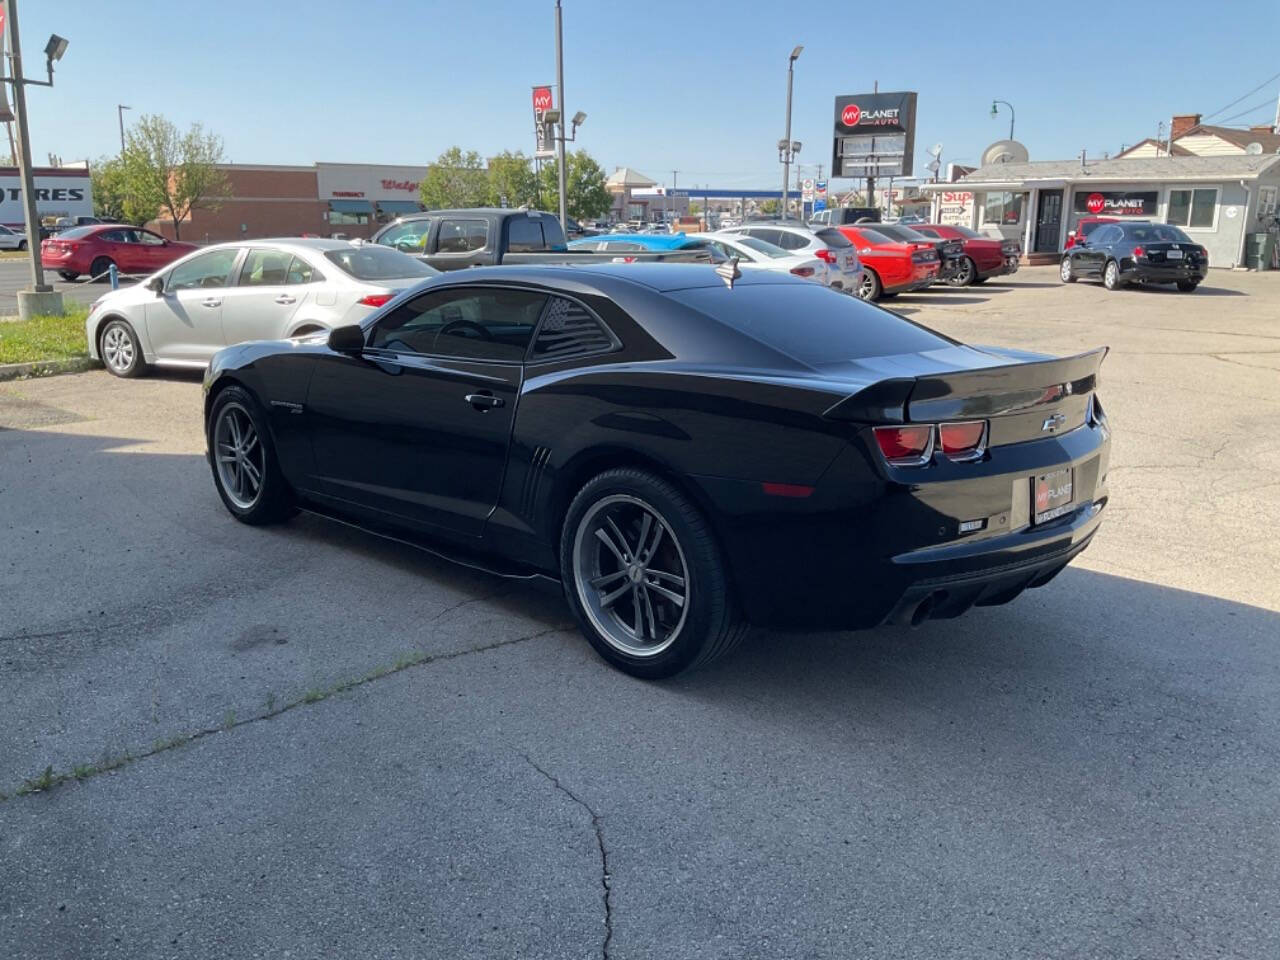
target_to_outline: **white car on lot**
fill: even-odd
[[[417,259],[384,246],[327,239],[290,238],[227,243],[203,248],[175,262],[133,286],[113,291],[93,302],[85,324],[90,356],[101,360],[110,372],[122,377],[138,376],[150,365],[201,368],[223,347],[243,341],[299,337],[358,322],[400,292],[439,272]]]
[[[838,229],[827,227],[810,228],[798,222],[776,221],[761,221],[748,223],[718,231],[722,234],[754,237],[793,253],[816,257],[827,266],[826,284],[836,289],[855,294],[862,277],[862,267],[853,244]]]
[[[27,245],[27,240],[25,234],[19,233],[0,223],[0,250],[25,250]]]
[[[727,258],[738,257],[740,269],[763,270],[788,273],[819,282],[826,282],[827,266],[822,260],[804,253],[793,253],[757,238],[723,233],[695,233],[688,236],[704,240],[716,251]]]

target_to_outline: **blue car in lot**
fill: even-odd
[[[703,238],[691,237],[683,233],[662,234],[616,233],[578,239],[567,244],[570,250],[597,252],[616,252],[620,254],[631,252],[665,252],[704,251],[716,262],[724,259],[716,247]]]

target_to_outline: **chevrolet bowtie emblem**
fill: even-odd
[[[1065,415],[1059,413],[1045,419],[1042,425],[1042,431],[1053,431],[1059,426],[1065,423],[1066,419]]]

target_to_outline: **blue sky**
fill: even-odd
[[[796,65],[792,136],[801,142],[805,174],[830,161],[834,95],[880,90],[918,90],[917,173],[922,173],[929,145],[942,142],[945,161],[976,162],[984,146],[1008,134],[1008,117],[989,118],[993,96],[1014,103],[1017,135],[1035,159],[1064,159],[1086,148],[1093,157],[1155,133],[1156,122],[1176,112],[1214,112],[1277,72],[1280,2],[1188,3],[1160,0],[1149,17],[1126,3],[1127,15],[1109,19],[1106,4],[1078,10],[1039,4],[887,4],[890,15],[878,18],[873,4],[564,0],[566,83],[569,110],[588,112],[579,142],[608,169],[627,164],[664,183],[679,169],[678,185],[775,186],[781,181],[775,143],[783,135],[787,54],[797,42],[806,48]],[[317,160],[425,164],[453,143],[489,154],[508,148],[532,152],[530,86],[555,80],[552,0],[293,2],[98,2],[25,0],[20,10],[28,70],[42,66],[41,49],[51,31],[71,39],[53,90],[34,88],[29,93],[34,156],[90,159],[118,150],[116,103],[167,116],[182,126],[197,120],[224,138],[228,159],[236,162],[309,164]],[[1232,122],[1269,122],[1280,79],[1221,114],[1221,120],[1265,100],[1270,104]]]

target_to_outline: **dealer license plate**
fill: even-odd
[[[1064,468],[1035,476],[1032,481],[1033,512],[1034,524],[1044,523],[1068,513],[1072,509],[1073,495],[1073,468]]]
[[[1166,259],[1183,259],[1183,252],[1179,249],[1171,249],[1166,252]]]

